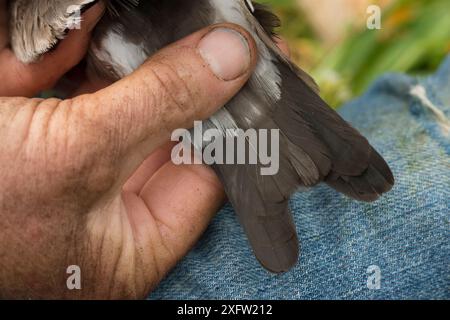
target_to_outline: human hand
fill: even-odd
[[[66,100],[17,98],[13,96],[30,96],[53,83],[82,58],[89,38],[90,20],[94,25],[97,18],[94,13],[81,31],[75,31],[52,52],[35,65],[20,65],[5,45],[0,54],[0,66],[5,77],[0,86],[0,140],[0,284],[0,296],[11,298],[143,298],[194,244],[224,200],[222,188],[215,174],[208,167],[191,165],[176,166],[170,162],[168,146],[164,147],[174,129],[192,126],[194,121],[207,118],[237,93],[247,80],[256,62],[255,44],[246,32],[235,26],[222,26],[238,32],[213,32],[217,27],[202,30],[161,51],[130,76],[98,92]],[[80,266],[82,290],[67,290],[68,266]],[[76,55],[62,59],[60,54],[77,51]],[[2,43],[5,44],[5,24],[2,18]]]

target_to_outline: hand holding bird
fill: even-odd
[[[71,46],[72,32],[51,52],[44,56],[34,65],[20,64],[22,71],[19,75],[33,74],[25,80],[32,90],[21,91],[23,86],[13,86],[17,62],[7,47],[2,51],[0,61],[2,73],[0,107],[0,192],[2,209],[0,213],[0,296],[11,298],[143,298],[192,247],[224,200],[223,189],[215,174],[206,166],[176,166],[170,163],[170,146],[158,147],[169,138],[171,129],[190,126],[193,119],[207,118],[238,92],[250,76],[257,57],[252,38],[244,30],[232,25],[221,25],[235,31],[239,41],[246,39],[250,51],[241,58],[242,65],[235,80],[223,81],[214,75],[198,52],[202,39],[212,31],[211,27],[203,29],[161,51],[130,76],[100,91],[66,100],[19,98],[13,96],[31,96],[44,87],[35,84],[48,74],[56,79],[62,75],[59,64],[67,59],[67,68],[73,67],[85,51]],[[70,275],[65,273],[70,265],[79,265],[81,272],[82,290],[69,290],[65,282]],[[91,21],[97,21],[96,7],[84,13],[81,35]],[[178,95],[180,88],[193,94]],[[236,40],[219,37],[219,42]],[[236,47],[237,54],[247,51]],[[180,74],[169,71],[178,69]],[[156,71],[160,78],[153,77]]]
[[[83,263],[89,280],[96,283],[87,294],[142,296],[193,245],[222,201],[221,187],[211,170],[202,166],[176,166],[165,157],[167,149],[159,149],[173,130],[181,127],[190,128],[195,120],[204,120],[205,126],[222,130],[224,138],[227,130],[239,128],[260,130],[275,129],[281,132],[280,171],[269,178],[259,174],[261,166],[215,164],[211,167],[219,177],[247,235],[256,257],[271,272],[286,272],[298,261],[299,247],[296,231],[288,204],[289,198],[297,189],[313,187],[322,182],[356,200],[373,201],[392,188],[394,181],[391,171],[383,159],[358,132],[347,123],[320,98],[315,82],[283,54],[271,38],[278,20],[263,7],[244,0],[200,0],[195,3],[179,2],[110,0],[105,2],[107,10],[89,38],[92,28],[85,26],[81,42],[90,46],[88,63],[90,76],[115,83],[99,91],[64,101],[1,99],[6,115],[13,115],[18,122],[31,113],[34,134],[56,143],[48,145],[39,140],[25,139],[26,148],[6,144],[2,160],[16,164],[15,171],[26,168],[24,161],[32,159],[30,178],[37,168],[46,176],[55,177],[55,183],[47,183],[26,190],[39,205],[43,194],[71,190],[67,202],[50,201],[45,209],[39,207],[36,214],[54,218],[67,213],[67,205],[84,217],[82,222],[75,220],[64,221],[69,229],[46,229],[40,242],[53,243],[70,232],[77,244],[74,251],[65,243],[66,255],[53,251],[52,258],[61,263],[62,256]],[[65,36],[66,5],[70,3],[91,10],[100,10],[93,0],[64,1],[56,5],[50,0],[31,2],[12,0],[11,45],[24,69],[51,70],[49,61],[69,43],[72,32],[60,43]],[[2,95],[32,95],[37,88],[5,83]],[[12,219],[25,218],[13,210],[25,211],[13,200],[8,217]],[[17,179],[4,179],[4,190],[16,190]],[[58,77],[49,72],[43,81],[28,81],[49,85]],[[106,284],[119,287],[112,291],[95,281],[103,278]],[[57,69],[65,70],[79,61],[80,57],[72,61]],[[6,129],[3,141],[11,141],[11,132]],[[3,61],[16,61],[7,48],[8,55]],[[25,267],[23,279],[33,281]],[[38,288],[35,293],[52,292],[47,288]],[[55,277],[50,278],[38,283],[54,283]],[[8,159],[9,154],[15,154],[18,159]],[[202,150],[204,142],[194,147]]]

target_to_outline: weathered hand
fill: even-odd
[[[246,81],[255,65],[256,57],[255,44],[246,32],[235,26],[224,26],[238,31],[247,41],[229,35],[236,33],[210,33],[213,27],[201,31],[161,51],[133,74],[117,83],[92,94],[79,96],[69,100],[16,98],[16,96],[31,97],[43,89],[50,88],[85,55],[91,32],[104,8],[98,5],[86,12],[81,30],[72,31],[60,45],[36,64],[26,65],[19,63],[9,48],[6,11],[0,9],[0,66],[3,80],[0,84],[0,210],[0,297],[19,298],[143,298],[188,251],[202,233],[224,199],[223,190],[215,174],[208,167],[192,165],[174,166],[170,160],[171,145],[167,143],[171,131],[180,127],[191,127],[194,120],[205,119],[232,97]],[[68,290],[68,266],[79,266],[82,290]],[[79,91],[93,92],[93,87],[102,87],[103,83],[90,83]],[[5,0],[0,0],[0,6],[5,6]],[[285,43],[280,43],[281,48],[286,49]]]
[[[225,198],[219,181],[209,168],[202,166],[175,166],[169,160],[166,143],[173,129],[192,126],[194,120],[207,118],[235,94],[247,80],[255,64],[257,54],[253,40],[246,32],[235,26],[222,26],[239,32],[215,32],[217,26],[200,31],[161,51],[130,76],[98,92],[67,100],[14,98],[18,95],[29,96],[50,85],[82,58],[89,35],[88,30],[75,31],[53,52],[36,65],[28,66],[19,64],[5,44],[5,32],[2,36],[5,49],[0,54],[0,64],[4,81],[0,85],[0,140],[0,296],[12,298],[131,298],[144,297],[194,244]],[[80,266],[82,290],[67,290],[68,266]],[[92,27],[101,8],[89,10],[94,19],[86,19],[84,29]],[[82,47],[74,57],[63,59],[58,55],[77,50]]]

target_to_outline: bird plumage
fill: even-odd
[[[96,28],[89,57],[91,71],[104,78],[117,80],[132,72],[150,56],[161,48],[201,28],[214,23],[231,22],[245,27],[255,38],[261,56],[254,74],[244,88],[222,109],[204,124],[207,128],[219,128],[225,137],[227,129],[280,129],[280,170],[273,176],[261,175],[260,169],[264,164],[244,165],[217,164],[213,166],[224,185],[227,194],[248,237],[257,258],[265,268],[273,272],[283,272],[288,270],[297,262],[299,249],[296,230],[288,203],[290,196],[300,188],[309,188],[323,182],[352,198],[363,201],[372,201],[391,189],[394,183],[394,178],[387,164],[362,135],[348,124],[319,97],[317,87],[312,78],[285,57],[271,39],[279,20],[261,5],[255,4],[250,6],[246,0],[199,0],[195,1],[175,0],[170,1],[150,0],[137,3],[121,0],[111,0],[107,3],[110,9]],[[15,0],[12,6],[14,16],[12,41],[15,52],[23,61],[32,61],[52,46],[42,42],[52,44],[62,37],[59,19],[65,12],[63,7],[50,9],[50,0],[25,1]],[[67,0],[60,6],[71,4],[88,5],[92,1],[86,0],[71,1]],[[27,11],[25,6],[43,7],[34,12]],[[45,25],[53,23],[55,31],[50,33]],[[35,14],[42,14],[41,20],[36,18]],[[36,24],[39,30],[29,24]]]

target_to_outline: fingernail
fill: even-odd
[[[231,29],[218,27],[212,30],[201,40],[198,46],[199,53],[217,77],[225,81],[229,81],[234,80],[246,73],[250,66],[251,62],[251,54],[249,45],[247,39],[237,31]]]

